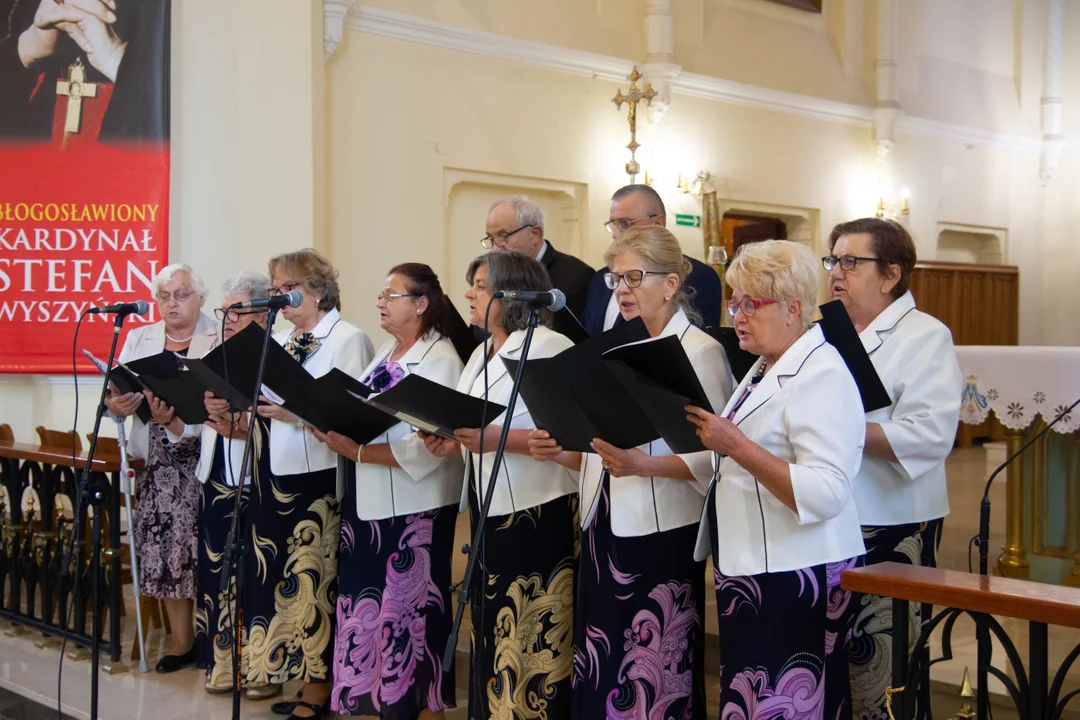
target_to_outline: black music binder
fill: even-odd
[[[759,359],[760,357],[741,348],[735,328],[731,327],[710,327],[705,331],[720,343],[723,347],[734,377],[736,384],[740,383],[745,376]]]
[[[839,299],[819,306],[822,316],[820,325],[826,341],[833,345],[842,357],[858,386],[865,413],[890,406],[892,401],[873,364],[845,308]]]
[[[110,375],[110,381],[121,394],[137,393],[141,395],[145,386],[126,368],[115,363]],[[135,414],[143,423],[148,424],[152,423],[152,414],[145,398],[136,409]],[[84,348],[79,347],[81,351],[99,371],[102,375],[106,375],[106,364]]]
[[[462,393],[418,375],[413,374],[407,376],[387,391],[367,397],[366,403],[391,415],[421,430],[449,439],[454,439],[453,431],[460,428],[478,428],[482,426],[481,417],[485,426],[505,411],[505,406],[492,402],[487,402],[486,415],[483,411],[484,399]]]
[[[616,376],[650,419],[673,452],[681,454],[706,450],[695,433],[696,427],[686,419],[686,405],[695,405],[712,412],[711,404],[678,337],[668,336],[616,348],[604,354]]]
[[[547,431],[567,451],[591,452],[590,442],[597,436],[623,450],[636,447],[659,437],[659,433],[640,406],[629,395],[602,357],[610,349],[648,338],[648,331],[639,317],[584,341],[552,357],[527,360],[522,375],[521,394],[537,427]],[[502,357],[510,375],[515,375],[519,360]]]

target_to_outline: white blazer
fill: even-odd
[[[899,462],[892,462],[865,454],[853,489],[861,522],[865,525],[895,525],[921,522],[944,517],[949,511],[944,461],[952,448],[956,434],[963,382],[950,330],[935,318],[917,310],[912,293],[908,292],[896,300],[865,328],[860,337],[893,402],[891,406],[866,414],[866,421],[880,424]]]
[[[500,468],[490,512],[492,518],[534,507],[575,492],[577,488],[571,471],[556,463],[539,461],[523,454],[505,453]],[[572,346],[570,339],[543,326],[536,327],[528,357],[536,359],[551,357]],[[457,390],[481,398],[484,394],[484,343],[475,349],[463,371]],[[506,406],[514,382],[500,358],[492,358],[488,368],[489,401]],[[535,424],[523,399],[519,395],[510,424],[511,429],[535,429]],[[461,493],[459,509],[463,513],[468,507],[468,483],[479,457],[462,447],[462,455],[466,462],[465,475]],[[483,477],[479,478],[476,490],[482,501],[491,478],[491,469],[497,448],[485,446],[483,461]],[[498,355],[518,359],[526,331],[518,329],[509,335]],[[504,426],[505,412],[489,421],[495,425]]]
[[[246,439],[230,439],[226,437],[222,437],[224,451],[227,456],[225,460],[225,473],[224,484],[231,487],[235,486],[243,465],[243,452],[246,445]],[[195,472],[200,482],[205,484],[209,478],[212,469],[218,434],[210,427],[201,424],[200,443],[200,458]],[[252,469],[249,463],[245,476],[248,482],[252,476]],[[168,432],[169,438],[172,442],[177,442],[179,438]],[[255,451],[255,457],[259,456],[261,449],[257,444]],[[254,442],[261,442],[260,438],[256,438]]]
[[[713,477],[712,452],[705,450],[695,453],[679,455],[694,475],[695,483],[673,478],[627,476],[611,479],[609,486],[610,494],[612,531],[618,537],[635,537],[671,530],[699,522],[705,494]],[[714,410],[718,411],[726,405],[732,393],[733,380],[729,364],[722,346],[706,333],[691,324],[683,311],[678,310],[658,337],[675,336],[679,338],[688,357]],[[583,453],[580,477],[580,498],[589,502],[588,511],[581,513],[582,528],[587,527],[595,514],[601,494],[602,464],[598,454]],[[662,438],[639,447],[651,456],[668,456],[674,454]]]
[[[373,358],[373,345],[368,335],[355,326],[342,320],[338,310],[330,310],[311,332],[320,340],[321,345],[302,365],[316,379],[336,367],[356,379]],[[271,420],[270,453],[271,471],[276,476],[312,473],[337,467],[337,455],[312,435],[306,427],[295,423]],[[274,334],[274,339],[284,347],[292,331],[282,330]]]
[[[463,463],[461,457],[453,456],[440,458],[433,456],[411,426],[403,422],[394,426],[369,444],[387,443],[400,469],[376,464],[356,464],[356,511],[360,520],[376,520],[422,512],[452,504],[459,498],[462,479]],[[432,331],[416,342],[397,362],[406,375],[415,374],[449,387],[457,387],[463,365],[449,338]],[[381,347],[359,379],[365,383],[382,360],[391,354],[396,346],[396,340],[390,340]],[[338,462],[340,482],[344,482],[345,457]]]
[[[790,347],[764,376],[736,413],[733,420],[748,438],[789,465],[797,512],[793,512],[730,457],[718,456],[718,477],[714,482],[714,502],[719,537],[714,566],[726,576],[745,576],[768,572],[784,572],[843,560],[864,554],[862,535],[852,491],[865,439],[865,418],[858,388],[838,352],[826,342],[820,328],[815,325]],[[703,560],[711,549],[708,518],[702,513],[695,558]],[[739,384],[723,413],[728,414],[765,362],[762,358]]]
[[[118,358],[119,363],[126,363],[163,352],[166,340],[164,320],[154,324],[135,328],[129,333]],[[191,358],[200,358],[208,353],[219,343],[217,323],[210,317],[200,312],[187,354]],[[133,415],[130,434],[128,436],[127,451],[129,456],[146,460],[149,449],[149,426],[141,421],[137,415]],[[181,437],[195,436],[200,433],[202,425],[185,426],[183,434],[172,439],[178,442]]]

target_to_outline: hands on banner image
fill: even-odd
[[[152,279],[168,262],[169,168],[169,0],[0,0],[0,372],[71,373],[72,343],[78,316],[93,306],[151,299],[151,313],[127,319],[126,328],[161,321],[149,292]],[[80,331],[79,344],[93,352],[108,353],[113,317],[89,315]],[[79,372],[96,371],[80,354]]]

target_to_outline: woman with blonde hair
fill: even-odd
[[[716,452],[717,477],[709,493],[698,539],[697,556],[702,560],[711,549],[715,571],[721,670],[721,717],[794,716],[834,720],[851,716],[845,641],[852,611],[850,596],[839,587],[841,571],[857,565],[864,551],[852,489],[864,445],[864,416],[858,388],[839,353],[826,342],[820,328],[812,324],[818,285],[816,262],[808,248],[795,242],[769,240],[743,246],[726,272],[733,297],[729,304],[741,348],[760,356],[720,414],[690,406],[688,416],[705,446]]]
[[[247,633],[248,682],[278,684],[301,678],[305,684],[295,699],[273,705],[273,711],[295,718],[323,717],[329,710],[331,686],[340,515],[336,495],[337,455],[310,433],[303,422],[263,395],[257,408],[259,415],[270,420],[269,455],[274,495],[284,504],[277,525],[264,524],[248,551],[262,569],[279,558],[284,558],[283,580],[275,587],[273,604],[250,609]],[[274,333],[274,339],[313,376],[320,377],[335,368],[358,378],[373,356],[373,346],[367,334],[341,318],[338,274],[329,261],[313,249],[305,249],[276,256],[268,262],[272,296],[299,290],[304,300],[299,307],[285,307],[280,314],[294,327]]]
[[[704,564],[693,559],[693,549],[705,491],[712,476],[712,454],[705,451],[677,456],[662,439],[624,451],[598,437],[592,441],[593,454],[563,451],[556,439],[539,430],[530,435],[530,449],[537,459],[552,460],[580,473],[583,531],[577,589],[573,693],[574,717],[636,717],[694,719],[705,718],[704,667]],[[690,323],[695,314],[683,287],[690,268],[674,235],[662,227],[629,228],[616,239],[605,253],[607,286],[613,290],[624,320],[641,317],[652,338],[678,337],[713,407],[723,407],[732,391],[732,377],[722,345]]]

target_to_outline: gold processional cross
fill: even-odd
[[[640,146],[636,139],[636,120],[638,103],[643,100],[651,105],[651,100],[657,95],[651,86],[647,84],[644,91],[637,87],[637,81],[643,77],[635,66],[627,79],[631,81],[626,95],[619,89],[612,101],[619,110],[624,102],[629,106],[628,119],[631,137],[630,142],[626,147],[631,151],[631,159],[625,166],[626,173],[631,176],[631,183],[636,182],[636,176],[640,171],[640,166],[636,160],[636,151]]]
[[[68,80],[58,80],[56,94],[68,97],[64,134],[65,145],[68,135],[80,132],[82,103],[83,98],[93,98],[97,96],[97,85],[93,83],[87,83],[85,68],[80,59],[76,59],[75,63],[70,66]]]

